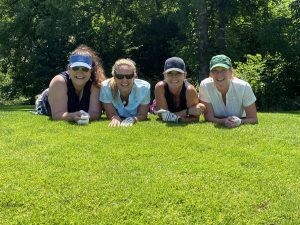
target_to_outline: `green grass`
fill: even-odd
[[[85,126],[79,126],[75,124],[61,121],[51,121],[47,117],[34,115],[28,112],[28,106],[16,107],[0,106],[0,224],[300,224],[300,119],[299,112],[289,113],[259,113],[259,125],[246,125],[233,129],[227,129],[203,122],[203,117],[200,123],[185,125],[166,124],[159,121],[152,115],[148,121],[139,123],[129,128],[108,128],[109,121],[103,119]]]

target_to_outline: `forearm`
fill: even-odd
[[[52,113],[52,119],[55,120],[61,120],[70,121],[74,121],[75,116],[75,112],[71,113],[67,112],[58,112],[56,113]]]
[[[209,122],[211,122],[222,125],[225,125],[226,118],[222,118],[212,117],[205,116],[205,120]]]
[[[134,117],[136,122],[146,120],[147,118],[147,114],[138,114]]]
[[[90,119],[88,120],[92,121],[97,120],[100,118],[101,113],[97,112],[90,112],[89,115],[90,115]]]
[[[181,121],[184,122],[188,122],[186,123],[191,122],[199,122],[199,116],[188,116],[190,117],[185,116],[183,117],[181,117]]]
[[[242,120],[242,124],[254,124],[258,123],[258,119],[256,118],[241,118]]]

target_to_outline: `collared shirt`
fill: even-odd
[[[226,106],[222,98],[222,94],[218,90],[215,85],[213,79],[209,77],[200,82],[200,86],[199,97],[201,101],[212,104],[213,109],[215,117],[220,117],[220,118],[224,117],[233,116],[244,117],[246,116],[244,108],[252,104],[257,100],[252,90],[251,86],[247,82],[237,78],[231,79],[228,91],[226,94]]]
[[[113,98],[111,89],[109,83],[110,79],[106,79],[108,80],[103,81],[101,86],[99,100],[104,103],[112,103],[120,117],[132,117],[137,115],[137,111],[139,106],[142,105],[146,105],[150,103],[150,84],[146,81],[139,79],[134,79],[134,83],[128,99],[128,104],[125,106],[122,102],[119,90],[117,93],[117,97]]]

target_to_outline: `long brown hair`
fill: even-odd
[[[92,49],[86,45],[82,44],[81,44],[70,54],[69,58],[69,60],[72,55],[89,55],[92,57],[92,61],[91,78],[92,81],[95,86],[100,87],[102,82],[102,81],[106,79],[103,67],[101,61],[102,60],[98,57],[96,52]]]
[[[117,86],[115,81],[116,77],[115,79],[116,68],[117,70],[120,65],[126,65],[132,68],[133,70],[134,75],[135,79],[137,76],[137,72],[136,65],[134,61],[128,58],[121,58],[116,61],[112,68],[112,78],[110,78],[109,83],[113,98],[115,98],[117,95]]]

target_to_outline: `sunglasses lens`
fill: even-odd
[[[81,68],[83,72],[88,72],[90,70],[88,68],[84,67]]]
[[[78,71],[80,67],[72,67],[73,72],[74,71]]]
[[[75,66],[76,67],[72,67],[73,72],[74,71],[76,71],[80,70],[84,72],[88,72],[89,70],[89,69],[85,67]]]
[[[127,79],[132,79],[134,76],[134,74],[115,74],[115,77],[118,79],[124,79],[124,77]]]

